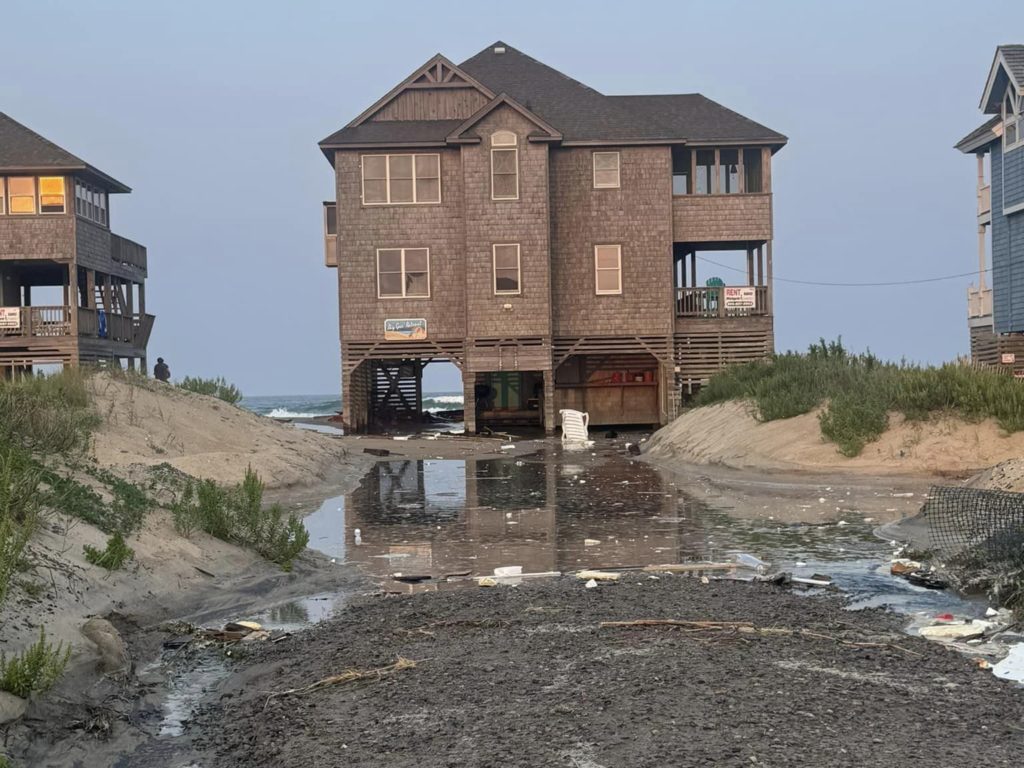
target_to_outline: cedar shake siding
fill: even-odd
[[[319,145],[336,173],[336,199],[325,203],[325,262],[338,270],[343,408],[348,427],[361,431],[420,417],[423,366],[444,359],[461,369],[467,432],[484,426],[535,425],[553,432],[563,407],[589,411],[592,424],[660,424],[673,418],[680,404],[724,364],[762,358],[772,351],[771,158],[787,141],[784,136],[698,94],[606,96],[499,41],[459,65],[438,54]],[[429,249],[429,296],[380,297],[377,283],[399,286],[392,258],[384,279],[378,275],[378,249]],[[399,175],[383,173],[384,161],[371,160],[372,178],[365,201],[362,169],[367,156],[425,154],[440,155],[440,203],[398,202],[410,195],[406,159],[386,163]],[[723,285],[700,259],[704,251],[739,252],[743,267]],[[401,275],[405,286],[421,286],[419,273]]]
[[[972,361],[979,363],[1004,367],[1019,374],[1024,373],[1024,134],[1024,45],[1006,45],[997,47],[981,100],[982,112],[990,116],[986,122],[959,141],[955,148],[977,157],[977,181],[978,281],[968,289],[968,323]]]
[[[0,112],[0,376],[31,372],[34,366],[54,364],[71,365],[86,363],[146,368],[146,348],[155,318],[146,312],[147,251],[143,246],[110,232],[111,196],[130,192],[130,188]]]

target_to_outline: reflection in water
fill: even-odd
[[[943,607],[969,613],[972,609],[951,595],[939,595],[891,578],[878,566],[889,561],[889,549],[856,514],[812,524],[779,523],[770,519],[741,517],[683,492],[651,466],[616,454],[564,454],[557,450],[544,450],[525,457],[481,460],[415,460],[378,463],[353,493],[329,500],[305,521],[311,533],[311,546],[341,560],[359,563],[391,589],[433,588],[431,584],[415,587],[390,581],[391,574],[443,576],[456,573],[489,574],[497,567],[518,565],[527,573],[707,560],[729,560],[738,552],[749,552],[799,576],[825,571],[862,606],[889,604],[907,611]]]

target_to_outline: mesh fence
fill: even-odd
[[[948,565],[965,573],[972,570],[992,572],[1017,570],[1024,566],[1024,494],[1001,491],[940,486],[930,489],[929,497],[922,509],[922,516],[928,525],[931,549],[948,560]]]

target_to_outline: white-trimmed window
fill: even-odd
[[[621,263],[621,245],[595,245],[595,282],[596,294],[601,295],[622,294]]]
[[[375,155],[362,155],[361,160],[362,184],[363,205],[430,204],[440,203],[440,154],[379,154]]]
[[[378,298],[430,298],[429,272],[429,248],[387,248],[377,250]]]
[[[620,153],[616,151],[593,152],[593,185],[595,189],[620,188]]]
[[[493,244],[493,286],[495,295],[517,295],[521,293],[521,271],[520,244]]]
[[[1024,144],[1024,119],[1022,105],[1023,99],[1015,93],[1011,85],[1007,90],[1002,106],[1003,132],[1003,150],[1008,150]]]
[[[9,210],[11,214],[37,214],[36,197],[36,177],[8,177]]]
[[[508,131],[498,131],[491,136],[491,194],[492,200],[517,200],[519,196],[518,167],[518,138],[515,133]]]
[[[75,180],[75,212],[80,216],[102,225],[108,225],[107,193],[82,181]]]
[[[63,177],[39,177],[39,209],[41,214],[62,214],[66,213],[65,198],[65,182]]]

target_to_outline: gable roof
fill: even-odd
[[[462,123],[448,135],[447,140],[454,143],[468,141],[480,141],[480,136],[473,134],[468,134],[470,130],[498,107],[507,106],[517,112],[539,129],[539,133],[531,134],[531,138],[539,140],[558,140],[562,138],[560,132],[534,113],[524,107],[506,94],[502,93],[482,107]]]
[[[0,111],[0,172],[82,172],[91,177],[110,192],[131,192],[130,188],[90,165],[73,154],[23,125],[4,113]]]
[[[962,152],[969,154],[978,150],[999,138],[1001,131],[997,132],[997,128],[1001,125],[1002,121],[1000,116],[996,115],[968,134],[953,146]]]
[[[987,114],[998,114],[1000,110],[1000,105],[1007,83],[1012,84],[1019,96],[1024,90],[1024,44],[1010,44],[997,47],[980,105],[981,110]]]
[[[668,143],[749,143],[766,144],[777,150],[787,142],[787,137],[698,94],[632,96],[607,96],[502,42],[498,41],[456,66],[439,55],[417,72],[422,71],[441,59],[470,82],[489,92],[487,97],[495,100],[498,93],[547,127],[543,129],[553,136],[559,135],[563,144]],[[351,130],[369,126],[368,118],[412,81],[408,79],[348,125],[319,144],[329,158],[333,149],[368,142],[371,132],[376,143],[440,142],[440,126],[428,125],[447,121],[386,121],[387,125],[361,132]]]

